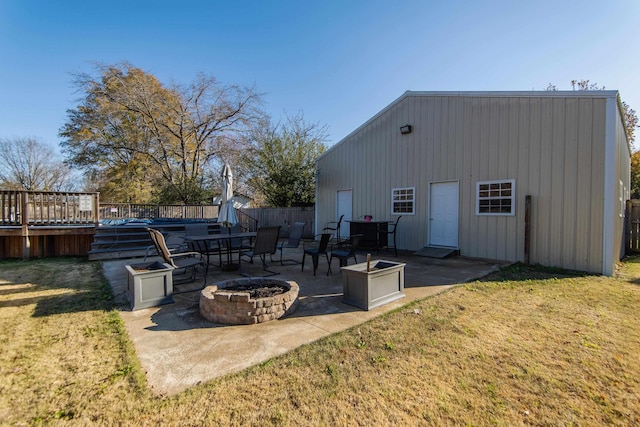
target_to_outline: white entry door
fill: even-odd
[[[340,239],[344,239],[350,237],[350,225],[347,221],[352,220],[352,190],[342,190],[337,192],[337,216],[336,220],[338,220],[342,214],[344,216],[341,225],[340,235]]]
[[[429,246],[440,246],[458,248],[458,231],[459,209],[459,186],[458,182],[430,183],[430,205],[429,228]]]

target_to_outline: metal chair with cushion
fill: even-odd
[[[314,277],[316,274],[320,255],[324,254],[328,263],[329,259],[327,249],[329,241],[332,235],[329,233],[324,233],[320,235],[320,240],[318,244],[315,244],[311,247],[305,247],[303,252],[302,265],[301,271],[305,270],[304,269],[304,264],[306,255],[310,255],[312,258],[314,270]]]
[[[146,228],[157,250],[158,254],[167,264],[171,265],[174,269],[172,273],[173,277],[180,276],[184,276],[190,272],[189,276],[174,280],[174,284],[188,283],[195,281],[197,267],[205,265],[205,284],[206,282],[207,268],[201,258],[201,254],[195,251],[176,253],[170,252],[166,244],[165,237],[160,231],[150,228]]]
[[[270,227],[262,227],[258,228],[254,244],[249,248],[240,248],[239,253],[239,260],[241,260],[242,256],[246,256],[250,258],[252,264],[253,262],[253,256],[259,256],[263,265],[263,269],[272,275],[280,274],[281,273],[269,270],[266,261],[266,254],[272,255],[276,253],[279,236],[280,226],[272,226]]]
[[[184,240],[184,235],[177,233],[167,233],[162,235],[165,239],[165,243],[167,247],[171,253],[176,253],[188,251],[190,250],[188,245]],[[146,261],[148,257],[153,255],[158,254],[157,248],[155,244],[151,244],[153,245],[147,247],[145,253],[144,257],[144,261]]]
[[[306,222],[295,222],[286,241],[280,241],[277,245],[277,249],[280,253],[280,261],[281,265],[284,265],[284,261],[294,264],[298,264],[300,262],[292,259],[283,260],[283,251],[285,248],[289,249],[293,249],[298,248],[301,240]]]
[[[340,259],[340,267],[346,266],[348,263],[348,259],[353,258],[356,263],[357,263],[356,253],[359,247],[360,241],[363,236],[361,235],[352,235],[348,240],[339,245],[333,246],[337,249],[331,249],[329,257],[329,265],[327,273],[328,276],[332,272],[331,267],[331,263],[334,257]]]

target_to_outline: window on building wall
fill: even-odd
[[[392,189],[392,214],[415,214],[415,187],[409,187],[407,188],[398,188]]]
[[[497,180],[495,181],[481,181],[477,182],[477,189],[476,193],[477,201],[476,215],[515,215],[515,180]]]

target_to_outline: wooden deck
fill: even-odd
[[[96,227],[92,226],[47,226],[29,227],[25,230],[21,227],[0,227],[0,258],[17,258],[28,259],[32,257],[75,256],[86,256],[91,247]]]
[[[0,195],[0,258],[21,258],[59,256],[85,256],[90,248],[98,221],[99,193],[53,192],[10,191],[1,190]]]

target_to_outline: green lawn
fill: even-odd
[[[411,304],[342,333],[336,334],[244,371],[196,386],[176,396],[156,397],[147,389],[145,377],[112,299],[99,264],[78,259],[0,261],[0,371],[0,422],[4,425],[88,425],[492,425],[639,425],[640,417],[640,259],[627,259],[614,279],[518,265],[501,270],[490,277]]]

